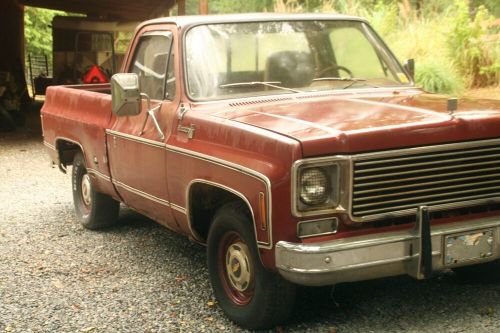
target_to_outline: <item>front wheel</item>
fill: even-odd
[[[290,315],[295,297],[295,286],[274,273],[267,271],[260,261],[251,220],[246,212],[246,207],[237,203],[233,203],[224,206],[217,213],[212,223],[208,237],[207,252],[209,274],[215,296],[220,306],[228,317],[237,324],[250,329],[266,329],[271,328],[285,321]]]
[[[95,191],[85,165],[85,159],[80,151],[74,157],[72,173],[72,185],[74,205],[76,216],[82,226],[88,229],[97,229],[107,227],[116,223],[119,211],[119,202],[107,195]]]

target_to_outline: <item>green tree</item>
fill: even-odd
[[[47,54],[50,60],[52,57],[52,30],[51,26],[53,17],[57,15],[61,15],[65,16],[69,14],[64,12],[45,9],[32,7],[25,7],[24,23],[25,27],[25,52],[33,54]]]
[[[209,12],[214,14],[235,13],[263,12],[267,12],[272,11],[274,4],[274,0],[209,0]]]

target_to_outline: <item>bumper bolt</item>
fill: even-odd
[[[331,263],[331,257],[327,256],[329,257],[325,257],[324,262],[328,264]]]

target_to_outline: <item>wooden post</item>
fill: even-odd
[[[0,35],[0,44],[3,50],[0,54],[0,70],[5,71],[11,71],[14,64],[19,61],[23,62],[24,56],[24,28],[23,24],[24,20],[24,8],[18,4],[16,0],[2,0],[0,3],[0,27],[3,31]]]
[[[178,9],[178,15],[181,16],[186,15],[186,11],[185,0],[179,0],[177,1]]]
[[[199,14],[202,15],[207,15],[208,13],[208,0],[199,0]]]
[[[26,84],[24,74],[24,7],[17,2],[17,0],[0,0],[0,29],[2,29],[2,33],[0,35],[0,44],[3,50],[0,54],[0,71],[5,71],[11,73],[15,77],[18,88],[21,92],[26,88]],[[27,94],[19,95],[23,102],[26,100],[29,102],[29,97]]]

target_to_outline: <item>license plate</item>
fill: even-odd
[[[493,255],[494,233],[492,229],[477,231],[465,233],[449,235],[445,236],[445,265],[454,265],[469,261],[475,260],[475,261],[487,258]]]

